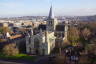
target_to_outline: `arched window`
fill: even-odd
[[[40,46],[39,47],[40,42],[38,38],[35,38],[34,41],[34,46],[36,54],[39,54],[39,50]]]

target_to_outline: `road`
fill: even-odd
[[[23,64],[25,63],[20,63],[14,62],[6,61],[0,60],[0,64]]]
[[[42,57],[36,60],[33,64],[48,64],[49,62],[49,60],[48,56],[43,56],[45,57]]]
[[[39,57],[36,61],[32,62],[30,62],[26,60],[18,60],[20,61],[17,60],[13,60],[15,61],[11,60],[0,60],[0,64],[46,64],[50,61],[49,60],[48,56],[41,56],[43,57]]]

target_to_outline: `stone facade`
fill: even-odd
[[[34,36],[33,32],[34,34],[34,30],[31,28],[30,32],[32,33],[27,33],[28,35],[26,37],[26,52],[29,54],[43,55],[49,55],[54,48],[55,46],[55,41],[56,37],[54,35],[56,27],[58,24],[58,22],[56,18],[55,19],[52,11],[52,5],[50,9],[49,15],[46,21],[46,30],[41,30],[40,28],[39,33],[35,34]],[[67,26],[68,22],[66,22],[65,29],[64,28],[65,32],[64,33],[65,35],[63,39],[64,41],[66,39],[67,41],[67,37],[68,25]]]
[[[33,34],[32,30],[33,31],[31,28],[31,36],[29,33],[29,36],[26,36],[26,52],[30,54],[43,55],[49,55],[55,46],[55,38],[54,33],[56,25],[58,24],[57,21],[53,16],[52,12],[52,8],[51,6],[49,16],[47,20],[46,21],[46,30],[44,31],[40,30],[38,34],[34,35]]]

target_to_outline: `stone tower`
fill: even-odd
[[[55,38],[54,34],[55,28],[57,24],[57,20],[54,18],[53,9],[52,11],[52,7],[51,5],[49,15],[46,22],[46,30],[42,31],[40,28],[40,32],[39,30],[38,34],[33,34],[33,29],[31,29],[30,34],[29,32],[27,37],[26,35],[26,49],[27,51],[25,52],[32,54],[34,54],[39,55],[37,54],[44,55],[49,55],[54,48],[55,46]]]
[[[31,27],[30,32],[31,33],[27,33],[26,40],[26,53],[29,53],[29,55],[32,51],[33,55],[35,53],[33,47],[34,49],[34,42],[33,33],[33,29]]]
[[[57,24],[57,19],[55,19],[53,11],[52,5],[51,5],[48,18],[47,21],[47,29],[48,31],[52,31],[53,32],[54,31]]]
[[[65,36],[64,41],[67,42],[68,40],[68,22],[69,21],[65,20],[65,30],[64,34]]]

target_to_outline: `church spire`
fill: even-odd
[[[54,19],[54,17],[52,5],[51,5],[49,13],[48,19]]]

